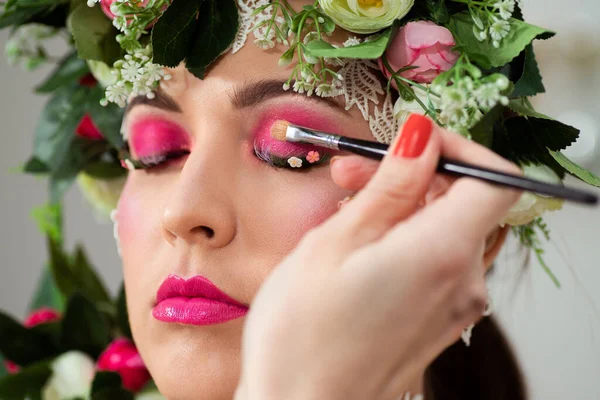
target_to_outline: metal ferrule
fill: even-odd
[[[339,150],[339,141],[341,137],[338,135],[331,134],[310,129],[297,127],[293,125],[289,125],[286,132],[286,141],[291,142],[298,142],[312,144],[336,150]]]

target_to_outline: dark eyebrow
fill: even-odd
[[[159,87],[153,91],[155,97],[151,99],[144,95],[140,95],[135,97],[130,100],[125,111],[125,117],[135,106],[142,105],[146,105],[157,108],[167,111],[180,113],[183,112],[175,100],[167,94]]]
[[[294,95],[322,102],[336,109],[345,111],[345,108],[333,97],[321,97],[314,94],[310,97],[305,94],[300,94],[290,89],[284,91],[283,86],[287,81],[273,80],[263,80],[251,83],[235,88],[233,92],[230,96],[231,101],[235,108],[240,109],[248,107],[255,106],[260,103],[277,97]]]

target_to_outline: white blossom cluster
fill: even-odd
[[[475,37],[480,41],[484,41],[490,38],[494,47],[499,48],[501,42],[509,33],[511,29],[510,19],[515,9],[515,0],[489,0],[484,2],[480,7],[470,7],[471,16],[474,23],[473,30]]]
[[[47,59],[46,53],[43,46],[44,41],[56,35],[58,29],[41,24],[31,23],[22,25],[13,32],[7,41],[5,47],[5,53],[7,57],[9,65],[16,65],[20,62],[26,70],[33,70]]]
[[[106,88],[105,97],[101,102],[102,106],[112,102],[123,108],[131,97],[145,95],[151,99],[154,95],[153,91],[161,79],[169,80],[171,76],[164,71],[163,67],[152,62],[152,45],[142,47],[138,40],[145,31],[146,27],[158,17],[168,2],[164,0],[150,0],[145,5],[143,1],[117,0],[110,6],[110,11],[114,14],[113,25],[121,32],[116,39],[127,53],[124,58],[114,63],[111,73],[115,78],[114,82]],[[88,6],[93,6],[100,0],[88,0]]]
[[[509,80],[503,75],[499,74],[495,74],[480,80],[474,79],[468,76],[463,77],[454,84],[448,86],[438,85],[432,85],[432,91],[440,96],[439,103],[440,112],[439,119],[449,129],[459,133],[466,134],[469,128],[476,124],[483,115],[482,111],[486,112],[490,110],[498,104],[508,105],[508,98],[501,93],[509,87]]]
[[[162,79],[167,80],[171,78],[170,74],[165,73],[163,67],[152,62],[150,57],[151,51],[150,45],[125,56],[124,59],[115,62],[114,67],[111,72],[116,78],[115,82],[106,88],[106,96],[102,102],[104,106],[109,102],[115,103],[121,107],[125,106],[129,98],[134,96],[145,95],[149,98],[154,98],[153,90],[158,82]]]

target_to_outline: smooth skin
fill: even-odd
[[[426,367],[447,347],[458,339],[463,328],[481,317],[487,298],[484,276],[491,249],[486,240],[519,197],[518,192],[498,188],[466,177],[449,182],[445,191],[423,209],[419,205],[428,192],[440,155],[481,165],[512,173],[519,173],[518,168],[490,151],[455,134],[436,128],[423,154],[418,159],[404,159],[388,155],[370,181],[366,180],[374,164],[354,158],[335,161],[332,170],[334,181],[349,187],[365,185],[363,190],[336,215],[307,234],[293,253],[275,269],[265,282],[254,300],[244,328],[242,365],[242,378],[235,400],[302,399],[362,399],[395,400],[408,390]]]

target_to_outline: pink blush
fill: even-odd
[[[182,150],[189,149],[190,145],[190,139],[186,132],[176,124],[169,121],[153,119],[143,120],[134,124],[131,129],[130,140],[130,146],[133,153],[138,157],[145,157],[163,154],[176,150]]]
[[[294,108],[283,108],[270,110],[263,116],[254,129],[254,140],[262,147],[267,149],[272,154],[279,157],[287,157],[287,156],[307,153],[312,150],[319,150],[313,145],[291,143],[279,141],[271,137],[270,131],[274,123],[279,120],[283,120],[299,126],[331,133],[340,133],[341,129],[340,125],[332,122],[331,119],[322,114],[317,111]]]

